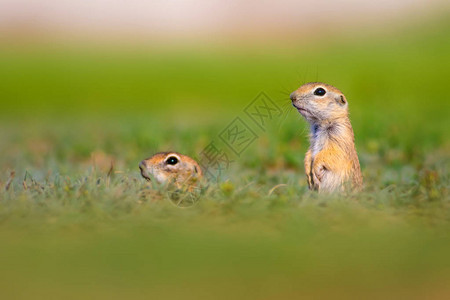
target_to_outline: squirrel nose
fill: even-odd
[[[145,160],[144,160],[139,163],[140,174],[141,172],[142,178],[143,176],[146,180],[151,181],[151,179],[148,174],[147,171],[147,166]]]
[[[291,101],[295,101],[296,99],[296,95],[297,97],[296,92],[292,92],[290,95],[290,97]]]
[[[141,161],[139,164],[139,169],[142,171],[146,169],[146,165],[145,161]]]

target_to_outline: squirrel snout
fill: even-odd
[[[143,177],[147,180],[149,181],[151,180],[147,172],[147,168],[146,161],[144,160],[140,162],[139,165],[140,172],[142,176]]]
[[[290,96],[291,101],[295,101],[297,96],[296,92],[295,91],[291,93]]]
[[[142,171],[146,169],[146,165],[145,160],[143,162],[142,160],[139,164],[139,169]]]

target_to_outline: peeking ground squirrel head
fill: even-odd
[[[202,170],[196,161],[189,157],[176,152],[160,152],[147,159],[140,162],[139,166],[142,176],[149,181],[153,179],[158,183],[161,184],[175,183],[177,185],[189,184],[190,185],[195,184],[198,180],[202,178]]]
[[[309,123],[320,123],[324,121],[344,118],[348,116],[348,104],[346,99],[342,92],[336,88],[330,85],[318,82],[314,82],[312,83],[306,83],[290,94],[290,99],[292,100],[292,104]]]

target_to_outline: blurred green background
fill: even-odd
[[[450,76],[450,25],[448,9],[419,18],[411,14],[388,22],[347,19],[348,27],[339,27],[334,23],[297,25],[297,30],[281,26],[277,32],[257,31],[252,39],[235,33],[204,37],[136,38],[103,39],[101,34],[68,40],[45,32],[25,30],[14,31],[3,23],[0,56],[0,240],[0,284],[2,299],[55,299],[106,298],[208,299],[351,298],[414,298],[449,299],[450,267],[449,129],[450,97],[446,90]],[[308,125],[290,105],[289,94],[303,83],[322,80],[339,88],[347,96],[365,183],[365,192],[355,196],[319,196],[308,191],[302,165],[308,142]],[[263,90],[284,112],[263,130],[253,127],[259,138],[233,164],[217,182],[212,182],[193,206],[178,208],[167,192],[145,182],[138,173],[138,162],[158,151],[174,150],[196,157],[237,116],[243,117],[243,109]],[[328,17],[344,13],[346,6],[328,11]]]

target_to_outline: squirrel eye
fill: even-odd
[[[176,157],[173,156],[169,157],[166,161],[166,163],[170,165],[174,165],[178,163],[178,159]]]
[[[326,93],[325,89],[318,87],[320,88],[318,88],[314,91],[314,95],[320,96],[324,96]]]

